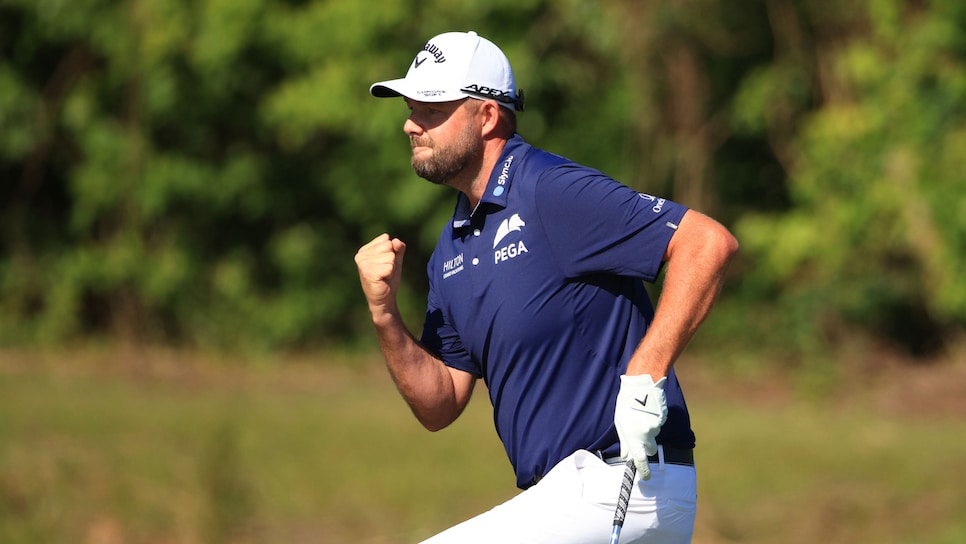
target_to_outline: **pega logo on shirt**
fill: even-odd
[[[516,243],[512,243],[499,249],[495,250],[495,264],[512,259],[524,253],[528,253],[528,250],[522,240]]]
[[[525,223],[519,215],[515,213],[509,219],[504,219],[498,228],[494,240],[493,245],[494,249],[510,232],[517,231],[521,231]]]
[[[495,260],[495,264],[514,258],[524,253],[528,253],[528,250],[522,240],[518,242],[508,244],[496,250],[498,244],[507,236],[512,232],[521,232],[526,223],[518,214],[513,214],[510,218],[504,219],[498,228],[494,239],[493,246],[495,250],[494,256]]]

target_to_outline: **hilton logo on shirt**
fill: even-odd
[[[463,265],[464,257],[463,253],[460,253],[459,255],[452,259],[445,261],[443,265],[443,277],[444,279],[462,271],[464,267]]]
[[[499,226],[493,243],[495,264],[512,259],[524,253],[528,253],[528,250],[522,240],[518,242],[513,242],[498,249],[496,247],[502,240],[512,232],[521,232],[526,223],[522,219],[518,214],[514,214],[509,218],[504,220]]]

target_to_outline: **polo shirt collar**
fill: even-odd
[[[530,147],[519,134],[515,134],[512,138],[508,140],[489,178],[486,189],[478,207],[486,205],[506,208],[510,186],[526,152]],[[453,219],[453,228],[457,229],[470,226],[473,210],[467,197],[462,192],[458,194],[456,208]]]

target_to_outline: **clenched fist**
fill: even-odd
[[[400,239],[392,238],[387,234],[382,234],[359,249],[355,257],[362,287],[374,319],[384,315],[393,315],[397,313],[396,298],[401,281],[402,264],[406,246]]]

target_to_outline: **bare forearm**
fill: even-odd
[[[437,430],[446,426],[458,417],[469,398],[474,382],[469,374],[451,370],[422,347],[407,329],[399,313],[396,298],[401,283],[402,263],[406,245],[400,240],[383,233],[361,248],[355,256],[362,288],[367,300],[371,316],[388,369],[400,392],[419,421],[430,430]]]
[[[429,430],[434,431],[444,428],[458,417],[468,401],[469,393],[458,393],[450,369],[420,345],[396,315],[374,321],[378,339],[388,369],[401,395],[407,402],[416,418]]]
[[[705,216],[690,215],[688,229],[674,247],[669,259],[663,288],[652,324],[628,366],[627,375],[650,374],[655,380],[666,375],[676,359],[683,351],[701,324],[707,317],[723,285],[728,266],[737,250],[737,242],[726,229]],[[687,225],[682,220],[682,229]]]

